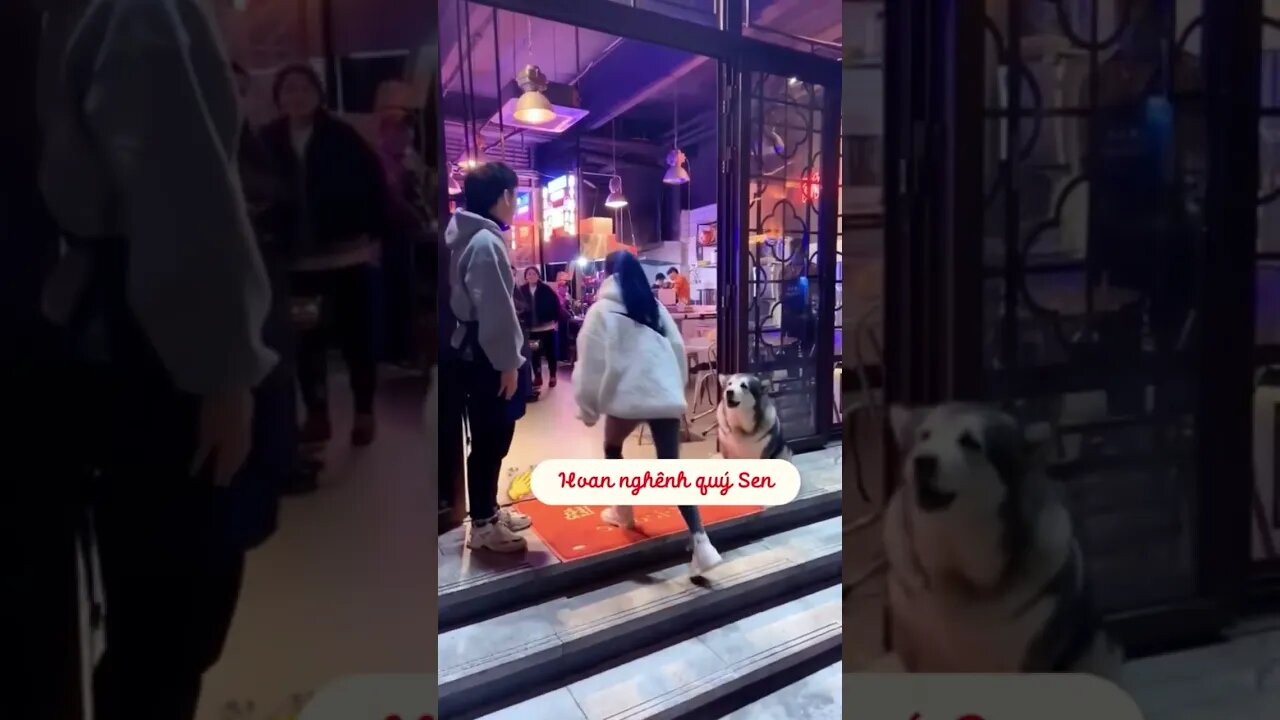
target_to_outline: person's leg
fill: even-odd
[[[557,374],[559,361],[558,338],[558,331],[554,329],[546,332],[547,340],[545,344],[545,348],[546,356],[549,367],[549,386],[554,388],[557,384]]]
[[[463,384],[468,431],[471,445],[466,459],[467,473],[468,511],[473,525],[468,541],[470,547],[506,552],[519,551],[525,549],[525,541],[502,522],[497,503],[498,484],[503,461],[510,448],[515,424],[510,415],[509,402],[498,395],[500,374],[483,362],[461,362],[459,376]]]
[[[622,447],[626,439],[640,423],[640,421],[606,416],[604,424],[604,454],[606,459],[622,459]]]
[[[366,265],[335,271],[334,295],[336,306],[333,313],[334,327],[348,367],[350,385],[355,403],[355,414],[351,438],[353,445],[362,446],[372,443],[375,434],[374,403],[376,384],[376,367],[373,289],[373,270]]]
[[[157,498],[155,493],[139,493],[121,485],[134,478],[111,477],[94,507],[106,608],[106,648],[93,680],[97,716],[106,720],[133,718],[188,720],[195,717],[203,675],[220,656],[235,611],[243,577],[244,553],[231,542],[225,514],[210,497],[211,490],[187,487]],[[169,476],[168,481],[176,485],[182,480]]]
[[[542,351],[541,344],[542,334],[538,332],[534,332],[530,331],[527,336],[530,346],[535,345],[538,347],[529,352],[529,358],[532,374],[532,380],[531,387],[532,391],[536,392],[540,391],[543,382],[541,364],[540,360]]]
[[[697,506],[677,506],[691,535],[692,543],[692,554],[691,567],[694,575],[700,575],[721,562],[721,557],[707,537]],[[679,459],[681,420],[674,418],[649,420],[649,424],[654,441],[658,459]]]
[[[680,419],[657,419],[648,422],[654,441],[657,457],[661,459],[678,459],[680,452]],[[679,506],[678,508],[691,533],[703,533],[703,527],[698,509],[693,506]]]
[[[326,443],[331,435],[331,420],[329,415],[327,382],[328,378],[327,357],[332,316],[334,312],[330,278],[326,272],[298,272],[292,276],[292,292],[295,297],[320,298],[320,315],[315,325],[299,331],[296,346],[296,371],[299,389],[306,412],[306,420],[302,433],[301,441],[305,443]]]
[[[202,677],[220,653],[239,594],[243,551],[233,540],[227,491],[211,489],[206,472],[191,477],[190,462],[195,449],[200,399],[175,390],[143,340],[127,327],[113,344],[114,369],[103,394],[105,447],[95,494],[94,515],[105,600],[106,649],[93,678],[96,714],[105,720],[132,718],[189,720],[195,715]]]
[[[623,459],[622,448],[626,439],[640,423],[640,421],[606,416],[604,420],[604,455],[606,459]],[[602,511],[601,518],[605,523],[628,529],[634,528],[635,523],[633,508],[626,506],[612,506]]]
[[[86,396],[75,387],[84,370],[66,361],[66,354],[55,348],[50,328],[33,327],[30,335],[18,330],[13,348],[19,352],[17,372],[0,380],[0,396],[5,397],[13,417],[22,419],[7,430],[17,455],[7,458],[13,467],[39,468],[44,482],[13,482],[6,489],[5,521],[0,522],[0,545],[5,569],[0,578],[6,611],[0,619],[0,630],[18,661],[7,692],[5,716],[17,718],[49,718],[53,720],[78,720],[83,708],[79,593],[82,589],[77,576],[77,533],[83,528],[84,508],[79,491],[87,475],[74,456],[90,432],[98,429],[83,422]]]
[[[541,365],[545,359],[548,369],[548,387],[555,387],[557,383],[556,371],[557,367],[556,352],[556,334],[554,330],[533,333],[533,337],[538,340],[539,348],[533,355],[532,360],[535,376],[535,385],[540,384]]]

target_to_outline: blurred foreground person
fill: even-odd
[[[69,358],[62,382],[74,389],[60,426],[52,429],[81,468],[90,492],[105,595],[105,652],[94,674],[94,715],[102,720],[187,720],[194,718],[203,674],[219,658],[243,581],[245,541],[232,521],[236,511],[229,489],[250,451],[254,390],[277,361],[261,338],[271,296],[233,163],[241,121],[231,71],[210,17],[194,0],[34,0],[47,10],[42,51],[40,116],[44,138],[40,188],[64,239],[65,252],[44,288],[44,310]]]
[[[370,446],[376,435],[374,408],[376,376],[374,268],[379,256],[379,239],[388,236],[386,179],[379,157],[354,128],[328,112],[323,105],[323,85],[317,73],[307,65],[288,65],[277,73],[272,90],[280,116],[263,130],[263,137],[283,178],[286,194],[283,203],[281,236],[291,256],[292,290],[297,296],[318,298],[319,323],[300,334],[298,349],[298,375],[307,416],[302,433],[304,443],[327,444],[332,432],[328,390],[328,353],[334,343],[342,349],[355,406],[350,441],[354,446]]]

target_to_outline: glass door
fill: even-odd
[[[833,382],[841,341],[836,315],[840,312],[837,221],[840,86],[838,63],[832,60],[830,78],[799,77],[781,68],[743,67],[729,76],[728,98],[739,109],[729,135],[726,168],[732,178],[722,204],[722,227],[734,229],[721,235],[725,287],[732,287],[727,313],[731,327],[720,354],[733,357],[737,371],[753,373],[767,380],[778,409],[785,438],[797,449],[823,446],[837,430]]]
[[[1071,508],[1099,602],[1134,649],[1206,636],[1218,629],[1240,584],[1248,554],[1249,411],[1253,223],[1257,152],[1237,152],[1256,111],[1238,99],[1242,83],[1256,88],[1256,51],[1248,70],[1247,5],[1188,0],[987,0],[981,5],[912,1],[891,15],[896,95],[888,103],[906,121],[890,127],[891,172],[901,172],[890,214],[890,244],[900,235],[904,249],[887,251],[889,322],[907,328],[893,338],[890,369],[911,372],[889,383],[897,397],[911,400],[976,399],[1000,404],[1049,441],[1049,474],[1059,482]],[[975,16],[955,8],[981,7]]]

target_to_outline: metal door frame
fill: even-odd
[[[886,397],[889,402],[928,403],[946,399],[980,398],[989,392],[982,375],[982,212],[983,176],[983,64],[971,60],[984,55],[984,4],[949,0],[906,0],[886,4],[886,271],[885,314]],[[1259,54],[1262,19],[1259,0],[1237,3],[1205,2],[1201,24],[1208,149],[1204,277],[1209,289],[1196,309],[1201,327],[1214,329],[1213,350],[1201,352],[1194,372],[1198,378],[1196,484],[1197,515],[1193,526],[1197,579],[1195,596],[1112,617],[1117,633],[1140,652],[1214,638],[1242,609],[1250,562],[1251,414],[1258,139]],[[894,486],[892,462],[885,465],[886,489]]]
[[[749,79],[756,74],[786,77],[823,87],[821,134],[820,144],[818,218],[815,236],[819,299],[814,362],[817,368],[831,368],[832,372],[816,374],[814,434],[790,438],[789,443],[796,452],[820,448],[839,435],[840,429],[834,418],[834,343],[836,298],[835,243],[838,235],[839,199],[841,67],[839,61],[823,61],[817,66],[773,55],[759,56],[747,54],[721,64],[721,172],[726,181],[721,184],[718,206],[718,283],[722,290],[720,312],[725,319],[719,324],[725,329],[717,344],[723,373],[748,369],[750,256],[747,250],[750,206],[750,148],[752,113]],[[742,26],[730,16],[727,22],[736,29]]]

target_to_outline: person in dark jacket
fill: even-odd
[[[272,96],[282,115],[263,129],[263,138],[281,174],[285,193],[281,206],[280,235],[291,258],[293,295],[320,298],[320,322],[298,339],[298,376],[307,416],[302,433],[304,442],[315,444],[327,442],[332,432],[328,401],[326,356],[332,342],[340,346],[347,364],[356,411],[350,442],[358,447],[371,444],[375,436],[374,399],[376,387],[374,268],[379,256],[379,239],[388,236],[387,185],[382,164],[373,149],[353,127],[328,113],[322,105],[323,89],[319,76],[307,65],[290,65],[277,72]]]
[[[416,276],[431,232],[427,199],[425,193],[425,165],[414,149],[414,118],[409,112],[401,109],[384,109],[379,118],[378,129],[379,153],[388,186],[388,221],[390,233],[382,242],[381,273],[386,305],[384,313],[387,329],[383,340],[384,360],[406,368],[420,364],[422,351],[415,332],[420,321],[419,294],[424,289]]]
[[[265,541],[276,529],[279,493],[307,492],[315,489],[319,467],[302,462],[298,452],[297,403],[294,330],[291,320],[288,260],[279,235],[279,206],[284,195],[279,170],[256,129],[246,119],[242,125],[237,155],[238,170],[252,226],[257,239],[271,287],[272,301],[263,330],[264,342],[279,355],[279,362],[255,390],[255,410],[252,447],[242,479],[233,489],[244,507],[235,518],[238,530],[249,547],[255,547]],[[251,77],[237,62],[232,66],[240,98],[245,99],[251,87]]]
[[[518,286],[516,292],[519,297],[517,308],[522,309],[521,324],[529,329],[530,343],[532,351],[533,385],[535,390],[542,386],[541,366],[544,358],[549,372],[548,387],[553,389],[557,383],[557,330],[563,310],[555,290],[542,280],[540,271],[535,267],[527,267],[523,274],[524,282]]]

